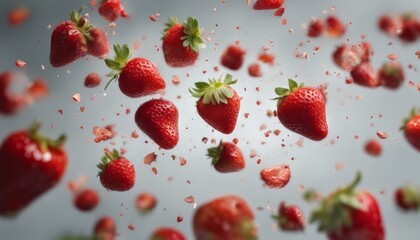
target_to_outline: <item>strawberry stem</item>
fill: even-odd
[[[127,44],[122,45],[122,46],[118,44],[114,44],[113,47],[115,54],[115,55],[114,59],[105,59],[105,63],[109,69],[113,70],[109,73],[105,75],[108,77],[112,77],[108,82],[105,87],[105,91],[106,90],[112,81],[117,80],[122,70],[126,65],[128,61],[131,56],[131,52]]]
[[[217,164],[220,160],[221,154],[223,150],[223,143],[221,139],[220,142],[218,146],[210,148],[207,150],[208,152],[206,156],[207,156],[212,159],[211,165],[213,166]]]
[[[299,84],[294,80],[292,79],[288,79],[288,84],[289,88],[287,88],[279,87],[275,88],[275,93],[279,96],[271,100],[278,100],[277,104],[279,105],[282,100],[289,95],[298,89],[302,87],[303,87],[303,83]]]
[[[401,127],[400,126],[400,130],[404,130],[405,128],[407,123],[416,116],[419,115],[420,115],[420,108],[418,109],[417,109],[414,107],[413,107],[410,112],[408,117],[407,117],[403,119],[403,123]]]
[[[222,103],[227,104],[227,98],[233,98],[234,94],[233,90],[228,86],[234,84],[238,81],[232,79],[232,75],[226,74],[225,78],[222,81],[222,76],[218,79],[212,78],[214,79],[209,79],[209,82],[196,82],[195,85],[196,88],[190,88],[189,91],[192,95],[194,97],[198,98],[202,98],[204,104],[208,104],[211,102],[213,105]]]
[[[113,149],[112,153],[109,149],[104,149],[104,155],[101,159],[101,161],[97,166],[100,170],[98,174],[98,177],[107,166],[110,162],[121,157],[120,153],[117,151],[119,150]]]
[[[45,152],[49,150],[49,148],[53,148],[57,149],[61,147],[65,142],[67,137],[63,134],[59,136],[56,140],[54,140],[48,137],[42,135],[39,131],[39,130],[41,128],[41,124],[38,120],[34,120],[28,131],[29,135],[30,138],[38,144],[41,150],[41,151]]]

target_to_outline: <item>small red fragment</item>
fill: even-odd
[[[30,16],[30,12],[28,8],[24,7],[17,7],[9,10],[8,17],[8,22],[10,26],[16,26],[20,25],[26,21]]]
[[[382,151],[382,147],[380,143],[376,140],[374,139],[370,139],[365,145],[365,152],[370,155],[373,156],[380,156]]]
[[[139,195],[138,196],[136,200],[136,204],[135,204],[138,211],[142,213],[147,213],[153,210],[157,204],[157,200],[155,196],[149,193],[143,193]]]
[[[15,64],[16,66],[21,68],[25,66],[26,64],[27,63],[23,61],[19,59],[20,60],[16,60]]]
[[[280,164],[282,165],[279,165],[262,169],[260,173],[261,178],[265,183],[265,185],[271,188],[282,188],[286,186],[289,181],[291,176],[290,172],[290,168],[289,165],[285,164]]]
[[[152,152],[150,153],[144,157],[143,162],[144,164],[149,165],[156,160],[157,154],[156,156],[155,152]]]

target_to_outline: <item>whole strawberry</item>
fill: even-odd
[[[230,142],[224,142],[220,141],[220,144],[216,147],[209,148],[207,156],[212,159],[212,164],[217,171],[224,173],[234,172],[239,171],[245,168],[245,163],[243,155],[239,148],[234,144]]]
[[[98,220],[95,225],[94,230],[94,234],[95,240],[114,240],[114,239],[116,235],[116,226],[115,222],[113,218],[109,216],[105,216],[98,219]]]
[[[396,189],[394,196],[395,200],[395,202],[399,208],[406,211],[415,210],[419,210],[420,206],[420,195],[419,190],[415,187],[410,185],[406,185]]]
[[[254,3],[253,8],[255,10],[271,10],[276,9],[281,7],[281,6],[284,2],[284,0],[258,0]]]
[[[398,37],[403,41],[409,43],[416,42],[420,35],[420,24],[418,19],[414,16],[410,14],[405,14],[407,15],[402,16],[402,27],[400,32],[399,33]]]
[[[147,59],[143,58],[136,58],[129,60],[131,54],[127,44],[122,45],[114,44],[114,50],[116,55],[114,59],[105,59],[106,65],[113,71],[106,75],[113,78],[108,83],[105,88],[106,89],[113,80],[118,79],[119,89],[127,96],[133,98],[141,97],[157,93],[159,91],[164,89],[166,85],[164,80],[153,63]]]
[[[166,63],[171,67],[184,67],[188,66],[193,65],[198,58],[199,54],[199,48],[204,48],[205,46],[203,41],[201,37],[202,32],[199,28],[198,21],[193,17],[188,17],[187,21],[182,24],[178,23],[178,19],[175,17],[171,17],[166,25],[166,27],[164,30],[162,40],[163,40],[162,47],[163,52]]]
[[[325,138],[328,134],[328,127],[326,119],[326,104],[325,99],[319,89],[312,87],[303,87],[302,83],[300,86],[293,80],[289,79],[289,89],[285,88],[276,88],[275,91],[278,96],[277,112],[279,121],[288,129],[305,137],[315,141],[319,141]]]
[[[231,74],[226,74],[225,78],[222,81],[222,76],[218,79],[210,79],[209,82],[198,82],[194,84],[196,88],[192,88],[189,90],[193,97],[200,98],[196,103],[197,110],[202,119],[215,129],[225,134],[229,134],[233,132],[235,128],[240,108],[240,98],[234,89],[229,86],[238,82],[232,79]]]
[[[182,233],[175,229],[167,227],[160,227],[153,232],[149,239],[150,240],[184,240],[186,239],[183,235]]]
[[[88,54],[101,59],[104,59],[107,54],[108,54],[109,50],[109,46],[107,38],[104,32],[100,29],[96,27],[93,27],[89,32],[88,45],[87,43],[88,49]]]
[[[325,27],[324,22],[324,21],[320,19],[315,19],[317,20],[312,21],[308,29],[307,36],[312,37],[317,37],[321,36],[324,32]]]
[[[90,211],[94,209],[99,203],[100,202],[100,198],[97,192],[93,189],[86,189],[82,191],[75,194],[74,203],[75,207],[81,211]]]
[[[236,70],[240,69],[244,61],[244,58],[245,52],[240,46],[234,45],[229,45],[225,50],[222,55],[221,59],[221,63],[223,66],[232,70]]]
[[[19,94],[15,94],[10,91],[11,87],[11,86],[16,79],[16,75],[11,72],[7,71],[0,74],[0,113],[3,114],[9,115],[14,114],[18,112],[28,105],[28,102],[24,95]]]
[[[135,114],[135,121],[138,127],[147,135],[157,144],[164,149],[170,149],[174,148],[177,144],[179,139],[178,124],[178,118],[179,114],[177,108],[171,101],[163,99],[152,99],[142,104],[137,110]]]
[[[273,217],[277,222],[280,228],[285,231],[303,231],[304,229],[304,217],[299,208],[295,205],[286,205],[286,203],[282,201],[279,206],[278,215],[273,216]]]
[[[254,240],[258,239],[258,233],[254,221],[254,216],[249,206],[242,198],[232,195],[227,195],[215,199],[200,206],[195,213],[193,219],[193,229],[196,240],[206,240],[210,239],[215,240]]]
[[[101,0],[99,4],[99,8],[98,9],[99,15],[103,17],[105,19],[110,22],[113,22],[117,20],[120,16],[124,18],[128,17],[128,15],[125,11],[123,7],[121,5],[120,0]]]
[[[101,162],[97,166],[100,170],[99,175],[101,184],[108,190],[115,191],[128,191],[134,186],[136,177],[135,169],[133,164],[127,159],[119,154],[118,150],[113,150],[112,152],[105,148],[105,155],[102,157]]]
[[[372,67],[371,63],[367,62],[365,62],[358,65],[351,70],[351,75],[353,79],[354,83],[355,83],[361,86],[373,88],[380,86],[380,83],[377,77],[375,76],[373,67]]]
[[[53,140],[44,136],[39,133],[40,124],[36,122],[27,130],[15,131],[6,137],[0,147],[0,215],[7,216],[11,216],[16,215],[36,199],[56,185],[62,177],[67,167],[67,156],[66,152],[62,147],[65,140],[65,135],[60,136],[57,140]]]
[[[326,18],[325,23],[325,31],[328,36],[335,38],[340,37],[344,35],[346,30],[345,26],[343,25],[338,17],[334,16],[330,16]]]
[[[326,232],[330,240],[384,240],[385,238],[384,228],[380,211],[377,201],[373,195],[366,191],[357,191],[355,188],[361,180],[361,175],[359,171],[354,181],[350,185],[338,189],[325,198],[322,198],[319,207],[312,214],[310,220],[311,223],[318,222],[318,230]]]
[[[404,130],[404,133],[405,137],[410,144],[418,151],[420,151],[420,110],[415,110],[417,109],[413,108],[409,116],[405,119],[402,128],[401,126],[401,130]]]
[[[397,62],[393,61],[383,64],[382,66],[379,70],[377,76],[377,78],[381,85],[389,89],[395,89],[399,88],[404,81],[404,72],[402,66]]]

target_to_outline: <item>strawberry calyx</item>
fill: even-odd
[[[417,108],[413,107],[410,112],[408,117],[404,118],[403,120],[402,127],[401,125],[400,130],[404,130],[405,129],[408,122],[415,117],[419,115],[420,115],[420,109],[415,109]]]
[[[194,97],[198,98],[202,98],[204,104],[212,103],[213,105],[222,103],[227,104],[227,99],[233,97],[234,93],[232,89],[228,86],[234,84],[238,81],[233,79],[232,75],[226,74],[222,81],[222,76],[216,80],[215,78],[209,79],[209,82],[196,82],[195,85],[196,88],[190,88],[189,91],[192,95]]]
[[[83,35],[88,41],[92,41],[94,39],[90,36],[90,32],[93,27],[93,26],[89,24],[88,19],[81,15],[83,8],[82,8],[78,11],[72,11],[70,15],[70,17],[71,21],[75,24],[77,28]]]
[[[47,151],[51,148],[59,149],[65,142],[66,140],[66,135],[62,134],[55,140],[52,139],[43,135],[38,131],[41,127],[41,123],[35,120],[32,124],[28,130],[29,137],[35,142],[38,144],[42,152],[46,152]]]
[[[220,160],[221,155],[223,150],[223,143],[221,139],[220,142],[218,146],[210,148],[206,151],[208,152],[206,156],[207,156],[212,159],[211,165],[213,166],[217,164]]]
[[[278,100],[277,105],[279,105],[282,100],[289,95],[298,89],[304,86],[303,83],[299,84],[294,80],[292,79],[288,79],[288,82],[289,88],[287,88],[279,87],[275,88],[275,93],[279,96],[271,100]]]
[[[318,231],[325,231],[331,233],[338,231],[344,227],[348,227],[352,225],[351,215],[351,210],[356,210],[361,208],[360,204],[356,196],[357,194],[355,188],[361,180],[361,175],[360,171],[358,171],[355,178],[352,183],[347,186],[338,189],[327,197],[322,199],[321,199],[319,208],[312,212],[310,219],[310,223],[319,222]]]
[[[400,68],[396,65],[391,63],[386,63],[384,64],[383,64],[382,68],[385,75],[394,77],[398,77],[400,70],[399,72]]]
[[[105,91],[106,90],[110,83],[118,78],[122,70],[126,65],[128,61],[131,56],[131,52],[130,49],[127,44],[122,45],[122,46],[118,44],[114,44],[113,47],[115,54],[115,55],[114,59],[108,59],[110,58],[105,59],[105,62],[108,68],[109,68],[113,71],[105,75],[108,77],[112,77],[108,82],[105,87]]]
[[[272,219],[276,220],[281,229],[285,230],[294,231],[303,231],[304,229],[303,222],[299,221],[299,222],[294,219],[290,219],[286,212],[288,207],[286,206],[286,202],[282,201],[280,204],[279,210],[279,214],[277,215],[271,215]]]
[[[241,220],[238,226],[239,227],[240,239],[247,240],[257,240],[257,234],[254,222],[252,219],[248,218],[245,218]]]
[[[401,189],[403,198],[402,199],[404,206],[410,206],[410,209],[420,210],[420,195],[419,190],[415,187],[411,185],[406,185],[400,188]]]
[[[109,149],[105,149],[104,151],[104,155],[101,159],[101,162],[96,166],[98,167],[100,171],[99,170],[98,176],[101,174],[104,169],[106,169],[106,168],[110,162],[121,157],[120,153],[115,149],[112,150],[112,153]]]
[[[199,27],[198,20],[191,16],[187,18],[187,20],[182,24],[185,30],[183,30],[185,35],[180,39],[183,40],[183,46],[186,47],[190,47],[193,51],[198,52],[200,48],[204,49],[206,46],[204,43],[203,39],[201,38],[202,34],[202,30]],[[169,29],[174,26],[178,24],[178,21],[177,17],[171,17],[165,25],[165,28],[163,34],[163,38],[165,37]]]

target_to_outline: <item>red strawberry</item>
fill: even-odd
[[[397,36],[403,41],[408,43],[417,41],[420,35],[419,20],[418,20],[413,16],[408,14],[408,15],[402,17],[402,28],[400,34]]]
[[[325,107],[326,103],[322,93],[317,88],[311,87],[303,87],[302,83],[299,87],[295,80],[289,79],[289,89],[285,88],[276,88],[275,91],[277,95],[279,95],[278,99],[277,110],[278,117],[281,123],[289,130],[315,141],[319,141],[325,138],[328,134],[328,127],[326,119],[326,112]]]
[[[340,37],[343,35],[344,35],[346,28],[336,16],[330,16],[325,20],[326,24],[326,34],[331,37]]]
[[[390,36],[394,36],[397,34],[397,30],[400,29],[401,29],[401,22],[400,20],[393,17],[386,15],[384,15],[379,18],[378,25],[380,29]]]
[[[227,74],[222,82],[222,76],[218,79],[210,79],[209,83],[203,82],[199,82],[195,83],[196,88],[193,88],[189,90],[193,97],[199,98],[196,104],[198,113],[203,119],[206,122],[215,129],[225,134],[231,134],[235,128],[240,107],[240,98],[234,89],[229,86],[235,84],[237,80],[233,80],[231,74]]]
[[[98,9],[99,15],[100,15],[105,19],[110,22],[113,22],[117,20],[120,16],[124,18],[128,17],[128,15],[125,11],[123,7],[121,5],[120,0],[101,0],[99,4],[100,4]]]
[[[206,203],[198,208],[193,217],[193,229],[196,240],[206,240],[210,239],[215,240],[256,240],[258,237],[257,229],[254,223],[254,215],[246,202],[242,198],[228,194],[227,196],[223,196]]]
[[[398,62],[392,61],[394,62],[389,62],[382,65],[378,72],[377,77],[378,80],[381,84],[383,86],[390,89],[396,89],[400,87],[404,80],[404,72],[402,67]]]
[[[182,233],[175,229],[167,227],[160,227],[153,232],[149,239],[150,240],[184,240],[186,239],[183,235]]]
[[[325,26],[324,25],[324,21],[320,19],[317,19],[312,22],[311,23],[308,30],[307,35],[310,37],[318,37],[322,35],[324,31]]]
[[[245,52],[240,46],[234,45],[229,45],[225,50],[222,55],[221,60],[221,64],[227,68],[231,69],[232,70],[236,70],[240,69],[243,63],[244,59]]]
[[[312,213],[310,221],[319,223],[318,230],[326,232],[330,240],[384,240],[385,237],[381,214],[378,204],[374,196],[368,192],[364,191],[356,191],[355,188],[361,179],[361,174],[358,172],[355,180],[350,185],[340,188],[325,198],[321,199],[320,207]]]
[[[93,56],[102,59],[104,59],[107,54],[108,54],[109,50],[109,46],[107,38],[104,32],[100,29],[96,27],[93,27],[89,32],[90,38],[88,38],[88,42],[87,47],[88,45],[88,53]]]
[[[374,74],[374,70],[372,66],[369,62],[365,62],[358,65],[351,71],[351,75],[353,79],[354,83],[355,83],[362,86],[373,88],[380,86],[380,82]]]
[[[8,216],[17,214],[24,208],[36,199],[56,185],[62,177],[66,169],[67,163],[67,156],[65,151],[62,147],[65,140],[65,135],[60,136],[56,141],[43,136],[39,132],[40,124],[35,122],[29,130],[23,130],[14,132],[5,138],[0,148],[0,215]]]
[[[253,77],[261,77],[262,75],[261,71],[260,66],[258,63],[254,63],[250,65],[249,64],[248,71],[249,75]]]
[[[174,148],[177,144],[179,139],[178,126],[178,118],[179,114],[177,108],[171,101],[163,99],[152,99],[142,104],[137,110],[135,114],[135,121],[138,127],[147,135],[157,144],[164,149],[170,149]]]
[[[87,75],[84,82],[84,86],[90,88],[96,87],[96,86],[100,85],[101,81],[101,78],[98,73],[94,72],[92,72]]]
[[[336,65],[343,69],[347,71],[351,71],[352,69],[358,65],[363,62],[368,62],[370,57],[370,44],[366,42],[361,42],[360,44],[354,45],[350,47],[344,44],[338,47],[337,48],[333,54],[333,60]]]
[[[373,139],[371,140],[369,140],[365,145],[365,152],[370,155],[373,156],[380,156],[382,151],[382,147],[380,143],[377,140]]]
[[[24,95],[12,93],[10,90],[11,86],[18,76],[11,72],[3,72],[0,76],[0,113],[5,114],[13,114],[18,112],[26,106],[28,105],[28,102]]]
[[[166,63],[171,67],[184,67],[188,66],[193,65],[198,58],[199,54],[199,48],[204,48],[205,45],[201,37],[203,32],[199,28],[198,21],[193,17],[188,17],[187,21],[182,24],[178,23],[178,19],[175,17],[171,17],[166,25],[166,27],[164,30],[162,40],[163,40],[162,47],[163,52]]]
[[[291,175],[290,173],[290,169],[289,165],[283,164],[279,165],[262,169],[260,173],[261,178],[265,183],[265,185],[271,188],[281,188],[285,187],[288,183],[290,179]]]
[[[99,219],[96,224],[94,228],[94,233],[95,239],[100,240],[114,240],[114,239],[116,235],[116,227],[115,222],[113,218],[108,216],[104,216]]]
[[[299,208],[295,205],[286,205],[286,203],[285,202],[281,202],[279,208],[278,213],[279,214],[272,217],[277,221],[280,228],[285,231],[302,231],[304,228],[304,217]]]
[[[109,59],[105,59],[106,65],[113,71],[106,76],[112,76],[112,78],[105,87],[105,90],[114,79],[118,79],[119,87],[122,93],[129,97],[134,98],[141,97],[157,93],[159,91],[165,88],[165,82],[155,65],[147,59],[143,58],[136,58],[129,60],[131,54],[127,44],[122,45],[114,44],[114,50],[116,54],[114,60]]]
[[[30,16],[30,12],[28,8],[24,7],[17,7],[9,10],[8,15],[8,22],[10,26],[16,26],[20,25],[26,21]]]
[[[135,169],[133,164],[127,159],[119,154],[118,150],[114,150],[111,152],[105,148],[105,155],[97,166],[100,170],[99,175],[101,183],[107,190],[118,191],[125,191],[130,190],[134,186],[136,177]]]
[[[136,207],[139,212],[143,213],[147,213],[154,209],[157,203],[156,197],[153,195],[149,193],[143,193],[139,195],[138,196],[136,200]]]
[[[417,189],[413,186],[409,185],[405,185],[405,186],[397,188],[394,195],[396,204],[403,210],[407,211],[414,210],[418,210],[420,207],[420,194]]]
[[[98,193],[93,189],[87,189],[77,193],[74,199],[74,203],[75,207],[82,211],[88,211],[92,210],[99,204],[100,200]]]
[[[207,156],[212,159],[212,164],[217,171],[224,173],[234,172],[239,171],[245,168],[245,163],[243,155],[239,148],[235,144],[228,142],[224,142],[220,141],[220,144],[216,147],[209,148]]]
[[[270,10],[279,8],[284,2],[284,0],[258,0],[254,3],[253,8],[255,10]]]
[[[420,111],[418,111],[414,108],[413,108],[408,118],[405,119],[402,127],[400,128],[405,131],[404,132],[405,137],[410,144],[416,149],[420,152]]]

